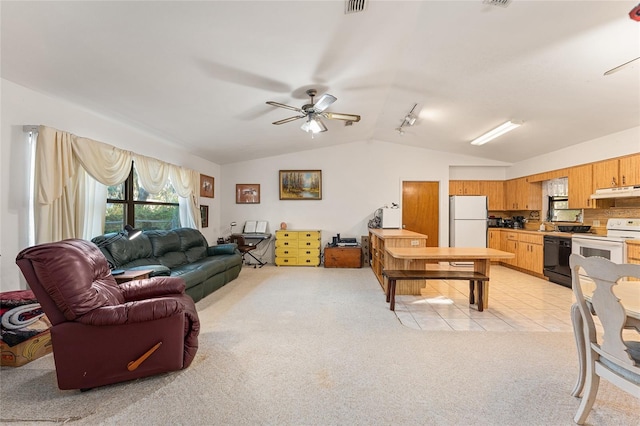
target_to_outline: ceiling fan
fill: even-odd
[[[605,72],[604,75],[605,76],[612,74],[634,63],[635,61],[640,60],[640,56],[613,68]],[[629,13],[629,17],[633,20],[640,21],[640,3],[632,9]]]
[[[300,108],[295,107],[272,101],[267,101],[266,103],[273,106],[296,111],[301,114],[274,122],[271,124],[279,125],[303,118],[307,118],[301,127],[302,130],[313,134],[327,131],[327,128],[321,120],[322,118],[342,120],[346,122],[345,125],[349,125],[359,121],[361,117],[359,115],[328,112],[324,111],[338,99],[330,94],[322,94],[314,104],[314,98],[318,92],[314,89],[310,89],[305,92],[311,98],[310,103],[304,105]]]

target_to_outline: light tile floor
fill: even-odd
[[[468,304],[469,285],[467,281],[428,281],[420,296],[404,295],[397,295],[395,312],[401,323],[407,327],[423,330],[507,331],[530,331],[569,332],[573,331],[570,315],[570,308],[574,301],[572,289],[501,266],[492,265],[490,273],[489,298],[489,307],[480,312]]]

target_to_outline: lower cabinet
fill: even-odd
[[[518,236],[518,244],[516,256],[518,267],[538,274],[543,274],[543,239],[542,235],[521,234],[521,232]]]
[[[502,264],[514,266],[525,271],[539,275],[543,275],[543,263],[544,259],[543,250],[543,235],[538,235],[524,232],[507,230],[495,231],[490,229],[490,245],[492,236],[491,232],[500,232],[501,250],[512,253],[516,256],[512,259],[501,261]],[[498,237],[493,237],[495,241]],[[493,246],[489,246],[493,248],[498,248]]]
[[[627,242],[627,263],[640,264],[640,242],[636,240]],[[628,278],[633,281],[638,281],[638,279],[634,278]]]
[[[275,262],[276,266],[319,266],[320,260],[321,230],[303,230],[299,231],[277,230],[275,234]]]

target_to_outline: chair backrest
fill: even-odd
[[[629,353],[629,349],[623,340],[622,331],[625,325],[627,316],[623,302],[617,296],[615,286],[621,285],[626,289],[631,288],[630,295],[640,295],[640,281],[620,281],[625,277],[640,277],[640,265],[626,264],[617,264],[600,257],[585,257],[574,253],[570,257],[570,265],[572,273],[572,288],[586,327],[586,337],[590,345],[601,355],[615,363],[624,366],[635,366],[636,364]],[[597,338],[595,326],[591,311],[587,304],[588,299],[604,330],[600,343]]]
[[[245,240],[243,236],[238,234],[232,234],[230,237],[230,242],[235,243],[239,246],[237,247],[245,246],[246,244]]]
[[[112,306],[124,303],[124,299],[111,273],[106,259],[95,244],[81,239],[70,239],[57,242],[44,244],[28,248],[18,254],[16,261],[29,285],[53,325],[67,321],[72,321],[92,310],[104,306]]]

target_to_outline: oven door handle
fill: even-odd
[[[623,242],[615,242],[600,240],[595,240],[581,239],[573,238],[573,244],[583,247],[591,248],[595,248],[599,249],[603,247],[612,248],[616,248],[625,246]]]

